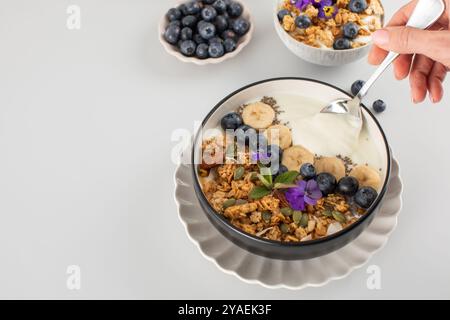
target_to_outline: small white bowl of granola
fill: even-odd
[[[368,54],[372,40],[372,33],[383,27],[384,9],[380,0],[276,0],[276,6],[274,12],[274,22],[277,33],[286,47],[296,55],[306,61],[315,64],[326,66],[341,66],[359,60]]]

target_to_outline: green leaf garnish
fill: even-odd
[[[263,186],[257,186],[253,188],[250,193],[249,196],[251,199],[256,200],[260,199],[268,195],[272,192],[271,190]]]
[[[280,175],[275,179],[275,183],[284,184],[293,184],[299,175],[299,172],[295,171],[289,171]]]
[[[264,167],[260,167],[260,172],[263,177],[271,184],[273,183],[272,177],[272,173],[270,169],[271,168]]]
[[[270,190],[274,187],[273,186],[271,182],[266,179],[266,177],[260,174],[258,174],[258,177],[261,182],[265,187],[266,188]]]
[[[279,183],[275,183],[274,188],[275,189],[288,189],[297,187],[297,185],[293,184],[287,184]]]

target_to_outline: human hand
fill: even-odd
[[[447,73],[450,69],[450,0],[444,0],[446,7],[446,11],[438,21],[428,30],[422,30],[406,27],[405,26],[416,5],[419,0],[414,0],[403,7],[395,14],[389,23],[384,29],[376,31],[373,35],[374,45],[369,55],[369,63],[376,65],[380,64],[390,50],[401,54],[394,63],[394,69],[395,77],[399,80],[405,79],[409,75],[412,99],[414,103],[424,102],[428,91],[430,99],[433,103],[437,103],[442,99],[444,91],[443,84]]]

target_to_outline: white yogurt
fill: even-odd
[[[320,110],[325,106],[323,102],[317,100],[295,95],[278,95],[274,97],[284,112],[280,115],[281,122],[287,122],[292,130],[293,144],[303,146],[313,153],[322,156],[326,156],[333,157],[337,155],[347,156],[352,159],[354,163],[361,164],[367,164],[376,169],[382,168],[382,160],[377,148],[371,138],[364,120],[358,119],[351,115],[320,114]]]

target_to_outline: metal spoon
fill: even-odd
[[[394,52],[390,52],[385,59],[355,97],[351,100],[347,99],[339,99],[332,102],[320,112],[325,113],[344,114],[349,113],[361,119],[361,109],[360,107],[361,101],[375,82],[383,73],[387,68],[400,54]],[[421,29],[426,29],[435,23],[445,11],[445,5],[442,0],[419,0],[406,26]]]

